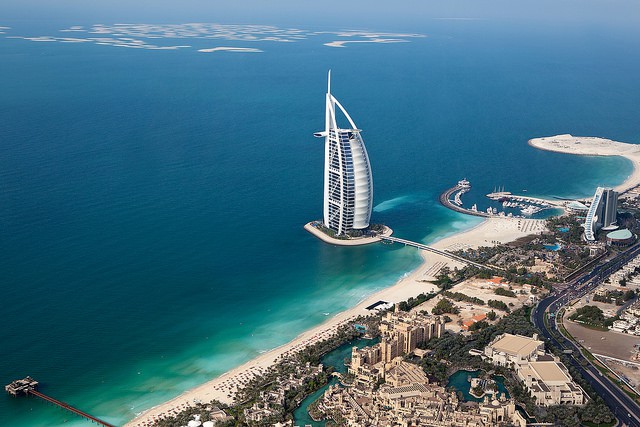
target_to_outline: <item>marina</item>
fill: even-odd
[[[440,194],[439,200],[442,205],[448,208],[458,212],[475,216],[486,217],[490,217],[491,215],[485,212],[478,211],[475,203],[471,209],[464,208],[462,205],[461,195],[469,191],[471,184],[465,179],[460,181],[453,187],[446,190]],[[453,200],[450,199],[453,195]]]
[[[439,197],[440,203],[444,206],[458,212],[474,216],[489,217],[526,218],[548,209],[559,208],[564,207],[561,201],[556,202],[534,197],[520,195],[516,195],[503,189],[496,189],[491,193],[487,194],[486,197],[495,202],[501,202],[503,210],[498,212],[498,208],[490,206],[483,210],[479,210],[475,203],[469,208],[463,207],[462,195],[466,193],[470,190],[471,186],[469,180],[463,179],[453,187],[446,190]]]

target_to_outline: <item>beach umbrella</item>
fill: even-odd
[[[188,422],[188,427],[197,427],[201,426],[202,423],[200,421],[192,420]]]
[[[202,427],[212,427],[214,426],[214,422],[212,421],[205,421],[202,425]]]

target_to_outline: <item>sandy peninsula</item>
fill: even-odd
[[[640,183],[640,145],[614,141],[609,139],[594,137],[578,137],[567,134],[553,136],[533,139],[529,140],[529,145],[539,149],[569,154],[595,156],[621,156],[626,158],[633,162],[634,170],[631,176],[627,177],[626,181],[613,189],[619,192],[624,192],[639,185]]]

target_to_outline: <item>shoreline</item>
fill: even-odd
[[[320,230],[313,225],[316,221],[312,221],[305,224],[303,228],[308,232],[324,242],[330,244],[338,246],[358,246],[371,244],[382,241],[380,236],[387,237],[393,235],[393,230],[385,225],[383,232],[372,237],[362,237],[347,239],[339,239],[331,237]]]
[[[140,427],[150,425],[157,419],[178,413],[195,402],[208,402],[214,399],[226,403],[233,403],[232,397],[238,387],[256,374],[264,371],[282,356],[332,335],[339,326],[360,315],[373,314],[365,308],[380,300],[395,303],[406,300],[411,297],[437,290],[437,286],[430,283],[443,267],[461,267],[462,263],[431,252],[421,251],[422,263],[416,269],[393,284],[366,297],[351,308],[339,313],[322,323],[303,332],[291,341],[262,354],[227,372],[199,386],[186,391],[172,399],[148,409],[126,423],[124,427]],[[529,235],[542,233],[545,229],[545,220],[534,219],[490,217],[469,228],[438,239],[429,245],[438,249],[451,251],[510,242]],[[623,156],[633,163],[633,173],[614,189],[622,193],[640,185],[640,145],[622,143],[602,138],[586,137],[576,137],[567,134],[528,140],[528,144],[534,148],[568,154],[600,156]]]
[[[612,188],[619,193],[624,193],[640,185],[640,144],[631,144],[598,137],[585,137],[573,136],[569,134],[562,134],[548,137],[533,138],[528,141],[529,145],[540,150],[556,152],[566,154],[589,156],[617,156],[624,157],[633,163],[633,169],[632,174],[625,178],[624,182]]]
[[[437,286],[430,283],[444,266],[462,268],[462,263],[441,255],[421,250],[423,262],[413,271],[400,279],[391,286],[377,291],[361,300],[353,307],[337,314],[319,325],[303,332],[291,341],[262,354],[223,374],[168,401],[155,406],[143,412],[125,424],[125,427],[140,427],[150,425],[153,421],[165,416],[172,416],[196,402],[208,402],[214,399],[226,403],[233,403],[232,397],[237,388],[256,374],[263,372],[283,355],[297,351],[310,344],[331,336],[339,326],[361,315],[369,315],[375,313],[365,308],[379,301],[397,303],[420,294],[438,290]],[[491,245],[495,242],[505,243],[527,235],[542,232],[544,227],[545,220],[510,218],[488,218],[468,229],[446,236],[434,242],[431,246],[441,249],[454,250]]]

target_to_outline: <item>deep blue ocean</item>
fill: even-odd
[[[6,36],[87,37],[57,31],[66,27],[17,21],[0,24],[13,27],[0,36],[0,377],[4,384],[30,374],[42,383],[42,391],[117,425],[139,413],[289,340],[377,290],[388,287],[421,263],[415,249],[386,245],[344,248],[328,246],[302,230],[305,223],[322,217],[323,146],[311,133],[323,128],[327,69],[332,69],[332,90],[362,130],[374,173],[375,221],[391,225],[397,236],[428,242],[479,222],[438,206],[437,194],[465,177],[474,185],[468,199],[481,201],[495,186],[532,195],[587,197],[600,185],[619,185],[632,171],[631,163],[621,158],[576,157],[534,150],[526,144],[529,138],[567,133],[640,143],[638,104],[640,97],[640,30],[614,26],[546,25],[485,20],[431,20],[407,29],[395,22],[393,31],[426,34],[403,43],[353,43],[337,49],[322,44],[344,37],[319,35],[290,42],[159,38],[153,42],[193,46],[174,50],[135,49],[90,43],[40,42]],[[0,397],[0,426],[92,425],[37,400]],[[197,52],[218,46],[259,48],[262,52]],[[305,28],[333,32],[343,27]]]

